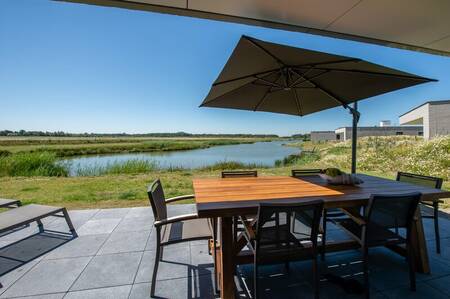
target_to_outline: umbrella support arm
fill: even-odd
[[[351,172],[352,174],[356,173],[356,161],[357,141],[357,126],[360,118],[360,114],[358,110],[357,109],[357,102],[354,102],[353,107],[347,106],[344,107],[349,110],[353,117],[352,126],[352,155]]]

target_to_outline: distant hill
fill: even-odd
[[[0,132],[0,136],[31,136],[37,137],[41,136],[48,137],[215,137],[254,138],[277,138],[280,136],[273,134],[193,134],[184,132],[166,133],[147,133],[139,134],[117,133],[69,133],[61,131],[54,132],[32,131],[18,130],[20,131],[2,130]]]

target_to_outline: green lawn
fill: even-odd
[[[243,165],[229,163],[199,170],[179,170],[169,171],[165,170],[141,168],[134,173],[126,173],[122,171],[105,175],[76,177],[22,176],[0,176],[0,197],[21,199],[25,203],[38,203],[65,206],[71,209],[139,206],[148,205],[146,186],[157,178],[161,178],[168,197],[192,193],[192,178],[197,177],[218,177],[222,168],[239,168]],[[377,139],[363,138],[359,144],[358,172],[394,179],[397,170],[416,172],[420,171],[424,174],[441,176],[445,179],[444,188],[450,190],[449,172],[450,154],[450,137],[430,142],[399,137]],[[278,167],[268,168],[257,168],[260,175],[289,175],[292,168],[316,168],[337,167],[348,172],[350,164],[348,143],[331,144],[305,144],[304,147],[310,150],[315,147],[316,155],[315,159],[286,159],[286,163],[281,162]],[[450,200],[446,201],[445,207],[450,209]],[[381,150],[374,151],[374,147]]]

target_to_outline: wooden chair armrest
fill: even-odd
[[[194,193],[189,195],[185,195],[169,198],[165,200],[166,203],[170,203],[182,200],[190,199],[194,199],[195,197]]]
[[[198,219],[198,215],[196,214],[184,214],[186,215],[181,215],[167,218],[162,220],[156,221],[154,223],[155,226],[159,226],[166,225],[170,223],[174,223],[186,220],[189,220]]]
[[[359,225],[362,226],[362,225],[366,225],[367,223],[363,217],[359,214],[357,210],[353,209],[343,208],[341,210],[355,222]]]

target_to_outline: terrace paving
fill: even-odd
[[[151,276],[154,262],[155,236],[152,225],[153,217],[150,207],[137,207],[136,208],[70,211],[71,218],[79,234],[78,238],[69,241],[48,233],[33,235],[38,231],[34,225],[4,236],[0,238],[0,274],[18,265],[2,257],[8,256],[23,261],[23,265],[0,277],[0,281],[4,287],[0,289],[0,298],[59,299],[95,298],[130,299],[149,298]],[[431,275],[417,274],[417,292],[410,292],[407,268],[405,259],[381,247],[370,251],[372,298],[450,298],[450,220],[441,218],[442,255],[435,254],[434,236],[432,222],[424,220],[432,271]],[[164,252],[164,260],[159,267],[156,294],[162,298],[216,298],[213,288],[213,261],[207,250],[206,240],[168,246]],[[264,267],[261,280],[266,298],[312,298],[310,262],[291,263],[290,272],[286,274],[283,267],[277,265]],[[326,261],[319,263],[323,274],[325,271],[341,275],[352,275],[359,280],[361,268],[358,251],[348,251],[327,255]],[[342,288],[323,279],[321,283],[321,298],[363,298],[363,295],[348,294]],[[241,266],[237,271],[243,278],[240,284],[240,298],[246,298],[245,285],[251,285],[252,266]],[[195,210],[195,205],[171,205],[168,214],[190,213]],[[54,230],[67,230],[65,223],[59,218],[45,220],[46,228]],[[347,237],[336,229],[331,229],[330,238]],[[15,243],[28,236],[32,237]]]

